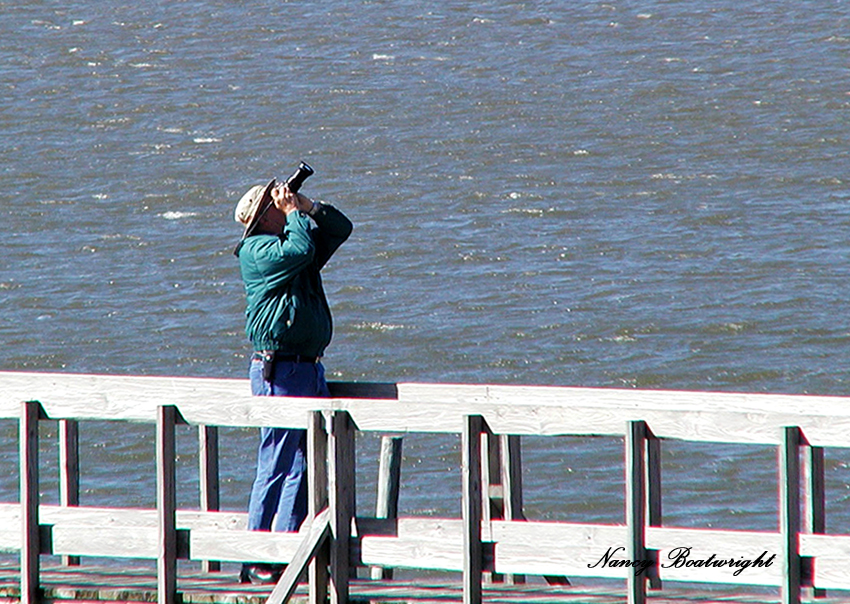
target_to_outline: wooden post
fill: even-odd
[[[177,420],[177,408],[170,405],[157,407],[156,438],[157,495],[158,537],[157,576],[158,604],[178,604],[176,579],[177,563],[176,502],[176,467],[175,456],[176,450],[175,427]]]
[[[798,543],[800,528],[800,498],[799,494],[800,480],[799,446],[802,438],[799,427],[784,427],[783,432],[783,439],[779,449],[779,457],[780,531],[783,549],[782,556],[783,572],[781,590],[783,604],[800,604],[801,588],[801,568]]]
[[[59,475],[60,505],[67,507],[78,507],[80,502],[79,477],[79,447],[78,424],[76,420],[64,420],[59,420]],[[69,566],[78,566],[80,562],[80,556],[62,556],[62,564]]]
[[[328,436],[325,427],[325,419],[321,411],[312,411],[309,416],[307,438],[308,517],[315,518],[320,511],[328,506]],[[320,546],[310,564],[308,573],[309,581],[309,604],[324,604],[328,601],[329,568],[329,546],[327,542]]]
[[[481,505],[481,518],[482,526],[489,528],[493,519],[504,519],[504,490],[501,481],[501,440],[486,428],[480,435],[481,479],[482,500]],[[484,584],[502,583],[505,579],[502,575],[488,570],[482,572],[482,580]],[[482,541],[490,540],[490,536],[481,535]]]
[[[351,522],[356,508],[355,493],[355,449],[354,445],[355,427],[347,411],[334,411],[331,416],[331,425],[328,456],[329,464],[329,499],[331,531],[332,539],[330,545],[330,604],[347,604],[349,596],[349,581],[351,569],[350,552]]]
[[[403,438],[400,437],[382,436],[377,489],[376,518],[397,518]],[[371,579],[393,579],[393,569],[375,566],[371,568]]]
[[[646,459],[645,466],[647,474],[646,479],[646,496],[647,526],[662,527],[661,445],[661,440],[655,437],[647,426],[645,435],[646,449]],[[657,567],[648,570],[649,586],[653,589],[662,589],[662,583],[659,577]]]
[[[198,427],[199,433],[199,474],[200,496],[200,510],[205,511],[219,511],[220,507],[219,458],[219,448],[218,427],[201,425]],[[204,560],[202,566],[202,572],[218,572],[221,567],[220,562]]]
[[[310,519],[310,525],[304,538],[286,568],[283,574],[264,604],[286,604],[292,596],[297,588],[299,577],[303,575],[311,561],[315,560],[315,555],[327,541],[327,535],[329,531],[329,522],[330,510],[325,508],[320,514]]]
[[[462,434],[462,475],[463,565],[463,604],[480,604],[482,600],[482,587],[483,553],[481,534],[482,504],[482,483],[481,435],[487,428],[483,417],[478,415],[466,415],[464,419]]]
[[[499,436],[500,442],[501,474],[503,518],[510,521],[520,521],[525,519],[523,509],[521,442],[519,435],[503,435]],[[504,576],[507,584],[525,584],[525,576],[518,574]]]
[[[644,560],[647,556],[645,547],[646,505],[646,482],[645,445],[647,430],[646,423],[642,421],[628,421],[625,438],[626,478],[626,520],[628,535],[626,558],[631,561]],[[643,604],[646,600],[646,577],[632,572],[627,575],[627,590],[628,604]]]
[[[520,520],[524,519],[523,509],[521,443],[519,435],[500,435],[501,453],[501,480],[503,495],[503,515],[505,520]]]
[[[826,533],[825,518],[825,500],[824,451],[822,447],[812,446],[807,443],[803,446],[803,463],[801,472],[803,480],[803,532],[814,534],[822,534]],[[812,589],[810,595],[816,598],[826,597],[826,589]]]
[[[37,604],[40,595],[39,578],[39,554],[40,550],[39,533],[39,516],[38,512],[39,496],[38,445],[38,421],[42,411],[40,403],[31,401],[21,403],[21,410],[19,436],[20,456],[20,506],[22,537],[20,554],[21,566],[21,585],[20,604]]]

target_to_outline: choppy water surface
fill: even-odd
[[[850,378],[848,146],[850,12],[843,1],[705,2],[448,2],[93,2],[16,4],[0,1],[0,204],[5,242],[0,272],[0,369],[232,377],[244,375],[247,363],[241,285],[231,249],[239,233],[231,208],[249,185],[289,173],[302,158],[317,170],[303,192],[338,204],[357,224],[354,234],[325,271],[337,329],[326,363],[333,380],[516,383],[844,395]],[[769,529],[776,526],[775,453],[772,449],[670,445],[665,447],[665,511],[671,524]],[[621,443],[613,439],[528,439],[525,444],[527,514],[531,517],[613,522],[623,517]],[[94,424],[82,432],[84,504],[151,505],[154,475],[129,483],[101,466],[112,459],[130,471],[152,456],[152,428]],[[414,435],[406,440],[402,507],[410,513],[456,513],[459,452],[456,440]],[[232,430],[222,434],[224,506],[244,509],[253,459],[254,431]],[[828,524],[832,532],[850,532],[847,453],[828,451]],[[181,432],[181,483],[196,481],[192,432]],[[0,462],[14,462],[16,426],[0,422]],[[377,436],[360,438],[361,465],[376,464]],[[0,475],[0,500],[15,500],[16,483]],[[372,506],[374,487],[365,473],[360,504]],[[45,445],[45,464],[53,464],[54,451]],[[56,499],[48,480],[44,498]]]

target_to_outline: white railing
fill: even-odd
[[[0,504],[0,550],[21,551],[21,602],[37,601],[40,553],[63,555],[73,564],[80,555],[157,559],[160,603],[176,602],[176,559],[188,558],[214,565],[218,560],[290,563],[269,601],[286,601],[308,563],[312,602],[329,592],[333,602],[347,601],[351,565],[460,571],[466,603],[481,601],[483,574],[558,576],[623,578],[630,603],[642,603],[648,587],[660,588],[663,580],[779,586],[784,604],[798,604],[803,587],[850,589],[850,535],[825,535],[823,447],[850,447],[850,398],[834,397],[573,388],[437,384],[332,384],[332,399],[251,397],[246,380],[0,372],[0,418],[20,421],[20,469],[20,491],[20,502]],[[661,517],[660,446],[664,439],[776,446],[778,455],[779,528],[774,532],[665,527]],[[357,517],[354,508],[354,431],[417,432],[462,434],[462,518],[425,517],[389,518]],[[626,523],[621,525],[527,521],[523,518],[518,439],[523,435],[623,436],[626,477]],[[217,426],[307,428],[310,517],[297,535],[245,531],[243,514],[218,511]],[[148,511],[78,506],[77,421],[103,419],[156,423],[157,508]],[[175,425],[182,422],[198,425],[201,439],[201,511],[176,509]],[[60,506],[38,505],[38,420],[60,420]],[[493,497],[502,503],[494,515],[488,502]]]

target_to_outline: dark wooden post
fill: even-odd
[[[175,427],[178,415],[176,407],[170,405],[157,407],[156,436],[157,499],[158,534],[157,578],[158,604],[178,604],[176,579],[177,563],[176,502],[176,467],[175,456],[176,450]]]
[[[646,450],[645,468],[647,473],[646,480],[646,494],[647,526],[662,527],[662,504],[661,465],[661,440],[654,436],[647,425],[645,434]],[[658,575],[657,567],[649,572],[649,586],[653,589],[662,589],[662,583]]]
[[[626,521],[628,534],[627,559],[634,561],[646,559],[645,540],[646,512],[646,471],[645,446],[647,430],[646,423],[642,421],[628,421],[625,438],[626,478]],[[638,576],[630,572],[627,576],[627,590],[628,604],[644,604],[646,597],[646,577],[642,575]]]
[[[220,507],[219,458],[219,448],[218,427],[201,425],[198,427],[199,433],[199,473],[200,495],[200,510],[205,511],[219,511]],[[204,560],[201,567],[204,572],[218,572],[221,567],[220,562]]]
[[[482,600],[483,549],[481,535],[482,507],[482,480],[481,435],[487,428],[483,417],[479,415],[466,415],[464,419],[462,431],[462,478],[463,562],[463,604],[480,604]]]
[[[801,472],[803,481],[803,499],[802,503],[803,511],[803,529],[806,533],[815,534],[822,534],[826,533],[825,518],[825,503],[824,448],[817,446],[811,446],[806,442],[803,446],[803,460]],[[826,597],[826,589],[810,589],[810,596],[817,598]]]
[[[37,604],[40,595],[39,578],[39,554],[40,550],[38,501],[39,497],[38,442],[38,421],[43,412],[39,402],[22,402],[19,435],[20,457],[20,505],[22,536],[20,557],[21,563],[21,585],[20,604]]]
[[[514,521],[520,521],[525,519],[523,511],[522,467],[521,448],[521,437],[517,435],[503,435],[499,435],[500,447],[502,498],[502,515],[505,520]],[[506,584],[525,584],[525,576],[520,574],[505,575]]]
[[[782,443],[779,448],[779,457],[780,531],[783,549],[782,556],[783,571],[781,591],[783,604],[800,604],[801,588],[801,568],[798,543],[800,528],[800,474],[799,451],[801,436],[799,427],[784,427],[782,434]]]
[[[78,424],[77,420],[59,420],[59,472],[60,506],[73,507],[79,506],[80,501],[79,480],[79,447]],[[80,562],[80,556],[62,556],[62,562],[68,566],[78,566]]]

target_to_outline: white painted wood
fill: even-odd
[[[664,581],[691,581],[748,585],[780,586],[782,578],[781,550],[782,542],[780,533],[772,532],[650,527],[646,531],[647,548],[659,551],[659,574]],[[747,568],[735,576],[738,567],[722,566],[676,566],[678,559],[697,561],[709,559],[719,560],[756,560],[761,556],[764,561],[772,561],[769,566]],[[690,548],[686,552],[681,548]]]
[[[848,566],[850,562],[847,558],[832,557],[826,556],[817,559],[815,566],[814,585],[817,588],[830,589],[839,589],[850,590],[850,572],[848,572]]]
[[[207,528],[190,530],[190,551],[193,560],[217,560],[237,562],[289,563],[303,539],[302,532],[293,533],[239,530],[221,530]]]
[[[377,399],[320,399],[277,397],[251,397],[246,380],[0,372],[0,417],[17,417],[17,406],[21,400],[40,400],[50,418],[58,419],[104,418],[154,422],[156,406],[165,401],[178,407],[183,418],[189,423],[223,426],[268,426],[305,427],[309,410],[348,410],[359,429],[389,432],[462,432],[462,415],[482,415],[495,434],[597,434],[624,435],[623,421],[646,420],[657,437],[701,441],[779,444],[782,426],[800,426],[812,446],[850,447],[850,406],[846,397],[833,397],[541,387],[398,384],[399,400]]]
[[[95,527],[88,525],[59,524],[53,526],[53,551],[58,554],[81,556],[92,556],[112,558],[134,558],[156,560],[159,555],[159,532],[157,526],[135,526],[127,527],[117,526]]]
[[[157,513],[155,509],[125,508],[66,507],[53,505],[39,505],[40,523],[49,525],[64,524],[72,526],[87,526],[94,530],[104,526],[127,527],[157,527]],[[240,512],[204,512],[196,510],[178,510],[176,516],[178,529],[211,528],[238,530],[244,530],[247,525],[247,514]],[[15,503],[0,504],[0,531],[7,529],[14,524],[14,531],[20,531],[20,506]]]
[[[446,541],[420,538],[415,540],[376,536],[372,537],[363,537],[361,541],[361,560],[364,565],[391,566],[398,568],[409,568],[435,570],[446,570],[462,572],[464,555],[462,537],[459,529],[454,540]]]
[[[850,563],[850,535],[801,534],[799,537],[800,553],[803,556],[816,557],[828,557],[847,558]],[[847,570],[848,577],[850,577],[850,566]]]
[[[622,567],[608,566],[598,563],[609,549],[615,552],[614,559],[624,559],[627,540],[627,528],[622,525],[594,525],[532,521],[493,521],[492,526],[492,537],[495,542],[495,572],[555,576],[562,575],[572,577],[581,576],[626,579],[627,571]]]
[[[470,403],[490,403],[535,406],[589,406],[618,408],[671,410],[682,409],[716,409],[722,411],[773,412],[779,409],[797,415],[849,416],[848,397],[829,396],[689,391],[678,391],[546,386],[398,383],[397,387],[399,400],[405,402],[447,402],[459,405]]]

